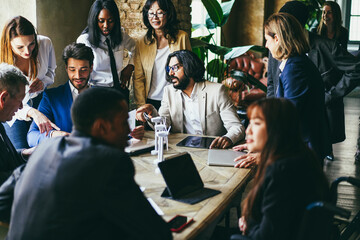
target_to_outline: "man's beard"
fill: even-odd
[[[186,89],[190,82],[190,79],[186,76],[184,75],[182,79],[181,80],[178,78],[174,76],[170,78],[172,79],[176,79],[178,80],[178,84],[175,86],[174,82],[173,85],[173,87],[176,89],[182,90]]]

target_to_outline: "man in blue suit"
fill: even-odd
[[[56,88],[50,89],[45,91],[42,99],[39,105],[38,110],[44,114],[47,118],[58,126],[61,130],[53,130],[48,133],[41,133],[37,125],[33,123],[30,127],[27,138],[30,147],[32,147],[37,145],[46,138],[69,135],[72,129],[72,124],[70,110],[73,102],[78,95],[84,90],[88,88],[88,83],[92,69],[94,56],[91,48],[79,43],[73,43],[65,47],[62,57],[65,63],[66,69],[69,79],[67,83]]]

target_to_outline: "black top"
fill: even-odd
[[[319,172],[315,170],[310,158],[303,156],[294,157],[281,159],[275,162],[267,168],[263,184],[260,189],[260,199],[254,204],[254,208],[257,209],[260,216],[259,219],[253,219],[248,224],[249,231],[248,236],[252,239],[256,240],[265,239],[290,240],[296,238],[305,209],[309,203],[320,200],[325,200],[324,196],[327,192],[326,186],[318,187],[319,183],[324,183],[322,176],[319,176]]]

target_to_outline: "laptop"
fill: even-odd
[[[138,140],[138,139],[133,138],[129,140],[128,141],[128,145],[125,149],[125,153],[126,152],[131,156],[138,155],[143,153],[150,152],[155,149],[155,142],[153,139],[149,139],[143,138],[142,140]]]
[[[209,149],[208,154],[208,159],[207,164],[210,166],[229,166],[234,167],[235,164],[234,159],[242,155],[244,155],[247,153],[238,151],[219,149]]]
[[[185,152],[177,155],[166,158],[164,161],[158,163],[158,166],[167,186],[161,196],[162,197],[167,198],[186,203],[190,204],[194,204],[211,197],[221,193],[220,191],[208,188],[204,188],[204,184],[189,153]]]

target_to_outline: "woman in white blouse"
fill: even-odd
[[[31,22],[21,16],[16,16],[9,21],[5,26],[2,33],[0,47],[1,47],[0,56],[0,62],[5,62],[13,65],[19,68],[27,78],[29,82],[26,91],[26,95],[23,101],[23,108],[18,110],[12,120],[4,124],[7,133],[12,142],[17,149],[24,148],[28,148],[26,137],[32,118],[38,126],[41,132],[48,132],[53,128],[57,129],[56,125],[52,123],[49,119],[36,109],[41,97],[40,95],[45,88],[54,82],[56,64],[55,55],[51,40],[45,36],[37,35],[34,27]]]
[[[121,26],[119,12],[118,8],[115,2],[111,0],[96,0],[93,4],[89,12],[88,21],[88,25],[80,36],[78,37],[77,42],[82,43],[92,48],[94,55],[93,69],[89,83],[93,86],[110,87],[114,87],[113,77],[113,73],[111,69],[111,57],[109,51],[108,42],[110,46],[115,60],[118,81],[120,81],[121,87],[125,89],[131,77],[134,67],[132,58],[131,58],[135,51],[135,42],[124,30]],[[130,56],[129,64],[124,69],[123,67],[124,49],[127,49]]]

